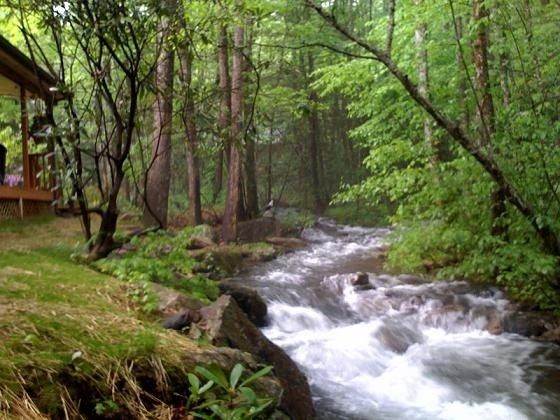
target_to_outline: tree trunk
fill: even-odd
[[[268,151],[267,156],[267,191],[266,195],[267,199],[266,199],[268,204],[272,198],[272,157],[273,139],[274,131],[273,124],[274,120],[272,119],[271,121],[269,142],[267,147]]]
[[[119,214],[117,201],[121,185],[124,178],[124,172],[122,166],[122,162],[117,162],[116,165],[114,182],[108,196],[107,209],[103,212],[99,231],[95,243],[89,254],[89,258],[94,261],[107,256],[112,251],[120,245],[116,244],[113,237],[117,227],[118,216]]]
[[[245,158],[245,179],[247,199],[246,208],[246,213],[247,217],[252,218],[257,217],[259,212],[258,201],[258,190],[256,170],[256,151],[254,135],[255,137],[255,131],[253,128],[252,132],[248,134],[246,143]]]
[[[310,109],[308,117],[309,120],[310,134],[308,142],[310,162],[310,168],[315,210],[319,213],[323,212],[326,206],[326,201],[323,192],[321,182],[322,178],[321,174],[320,143],[321,136],[319,115],[317,110],[318,98],[316,92],[311,90],[309,94],[309,105]],[[314,70],[314,61],[311,51],[307,55],[308,63],[307,75],[311,75]]]
[[[490,156],[494,155],[492,140],[495,123],[495,113],[490,82],[488,57],[489,33],[486,21],[489,13],[484,4],[484,0],[473,0],[473,17],[478,29],[473,45],[473,59],[475,70],[475,84],[477,99],[477,106],[476,113],[480,139],[480,145],[487,150]],[[505,234],[505,228],[501,221],[506,211],[504,195],[500,188],[497,186],[491,194],[491,202],[492,234],[498,236]]]
[[[245,214],[247,218],[253,218],[257,216],[259,211],[258,204],[258,190],[256,170],[256,148],[257,130],[254,121],[253,108],[253,100],[245,102],[245,114],[247,130],[243,133],[245,136],[244,140],[245,146],[245,158],[244,162],[245,172],[245,181],[246,203]],[[244,72],[247,85],[250,84],[249,76],[251,69],[250,63],[248,59],[244,59]],[[247,38],[245,56],[250,58],[252,53],[251,49],[252,39],[252,33]]]
[[[241,194],[241,153],[243,129],[243,62],[244,29],[242,26],[237,26],[234,31],[234,50],[232,68],[231,111],[231,138],[229,159],[228,168],[229,166],[225,210],[223,225],[223,241],[227,243],[237,240],[237,232],[238,216]]]
[[[222,189],[223,179],[223,174],[224,156],[226,156],[226,162],[229,162],[230,129],[231,121],[231,82],[229,72],[228,41],[227,30],[221,22],[218,26],[218,51],[217,58],[220,102],[217,125],[219,134],[221,139],[221,148],[218,153],[218,157],[215,170],[214,181],[214,200],[215,202]]]
[[[157,44],[161,50],[156,68],[155,77],[156,99],[154,105],[154,121],[152,141],[152,161],[148,168],[143,219],[144,226],[158,226],[163,228],[167,227],[168,203],[171,174],[171,151],[173,80],[174,53],[167,38],[170,28],[170,23],[168,17],[163,17],[158,27]]]
[[[469,108],[466,101],[467,85],[467,81],[465,73],[463,70],[463,57],[461,49],[457,47],[456,57],[457,67],[459,70],[457,91],[458,89],[458,97],[461,110],[462,111],[461,126],[463,130],[468,130],[471,118]],[[456,29],[456,41],[460,46],[463,36],[463,21],[460,16],[455,18],[454,24]]]
[[[215,164],[213,184],[213,195],[212,200],[214,204],[217,201],[221,191],[222,191],[223,179],[224,154],[223,144],[216,153],[215,158]]]
[[[429,90],[429,77],[428,56],[426,42],[427,26],[421,17],[415,29],[415,40],[417,55],[418,90],[423,95],[428,98],[430,97]],[[435,169],[439,156],[439,150],[434,138],[432,126],[432,120],[429,115],[426,115],[423,121],[424,140],[430,151],[430,157],[429,162],[431,167]],[[418,10],[423,7],[423,0],[415,0],[415,4]],[[424,16],[420,12],[418,16]]]
[[[192,86],[192,68],[193,56],[190,48],[187,46],[180,49],[181,75],[185,97],[182,116],[187,142],[187,175],[189,206],[189,214],[191,222],[195,225],[202,224],[201,197],[200,166],[200,160],[198,154],[198,136],[195,119],[195,107]]]

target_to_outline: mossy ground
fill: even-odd
[[[137,418],[161,417],[163,404],[157,400],[169,371],[184,371],[180,355],[197,346],[180,335],[162,329],[157,322],[139,313],[129,295],[125,283],[76,263],[70,259],[74,244],[80,241],[79,221],[75,219],[38,219],[21,222],[2,223],[0,230],[0,364],[0,418],[61,418],[82,415],[105,417],[131,415]]]

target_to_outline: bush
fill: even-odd
[[[142,237],[136,237],[132,239],[129,246],[131,250],[122,255],[112,255],[108,258],[95,262],[95,267],[122,280],[134,283],[143,284],[154,282],[183,291],[204,302],[215,300],[219,295],[218,287],[214,282],[199,274],[194,274],[193,270],[198,262],[187,254],[187,247],[190,243],[193,233],[197,231],[192,228],[187,228],[175,235],[162,231],[152,232]],[[141,299],[150,300],[143,295]]]

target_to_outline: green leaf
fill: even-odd
[[[240,386],[243,387],[250,384],[260,378],[268,374],[272,371],[273,367],[274,366],[266,366],[258,371],[242,382]]]
[[[214,382],[213,381],[209,381],[199,390],[198,394],[202,394],[204,393],[211,388],[214,384]]]
[[[226,390],[228,390],[229,386],[228,382],[223,372],[220,368],[216,366],[212,366],[208,368],[209,369],[199,366],[195,367],[195,371],[203,376],[207,379],[217,384]]]
[[[195,393],[199,393],[200,385],[200,381],[197,376],[191,373],[188,373],[187,375],[189,383],[190,383],[192,392]]]
[[[230,377],[230,385],[232,389],[235,389],[238,382],[243,372],[243,366],[239,363],[234,366],[234,367],[231,372]]]
[[[251,388],[247,387],[241,387],[240,386],[239,391],[247,401],[249,404],[253,404],[256,401],[257,397],[255,393]]]

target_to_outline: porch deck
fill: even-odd
[[[23,218],[31,216],[50,214],[54,214],[53,202],[55,199],[55,193],[48,191],[36,190],[32,190],[16,187],[0,186],[0,221],[18,218]]]

